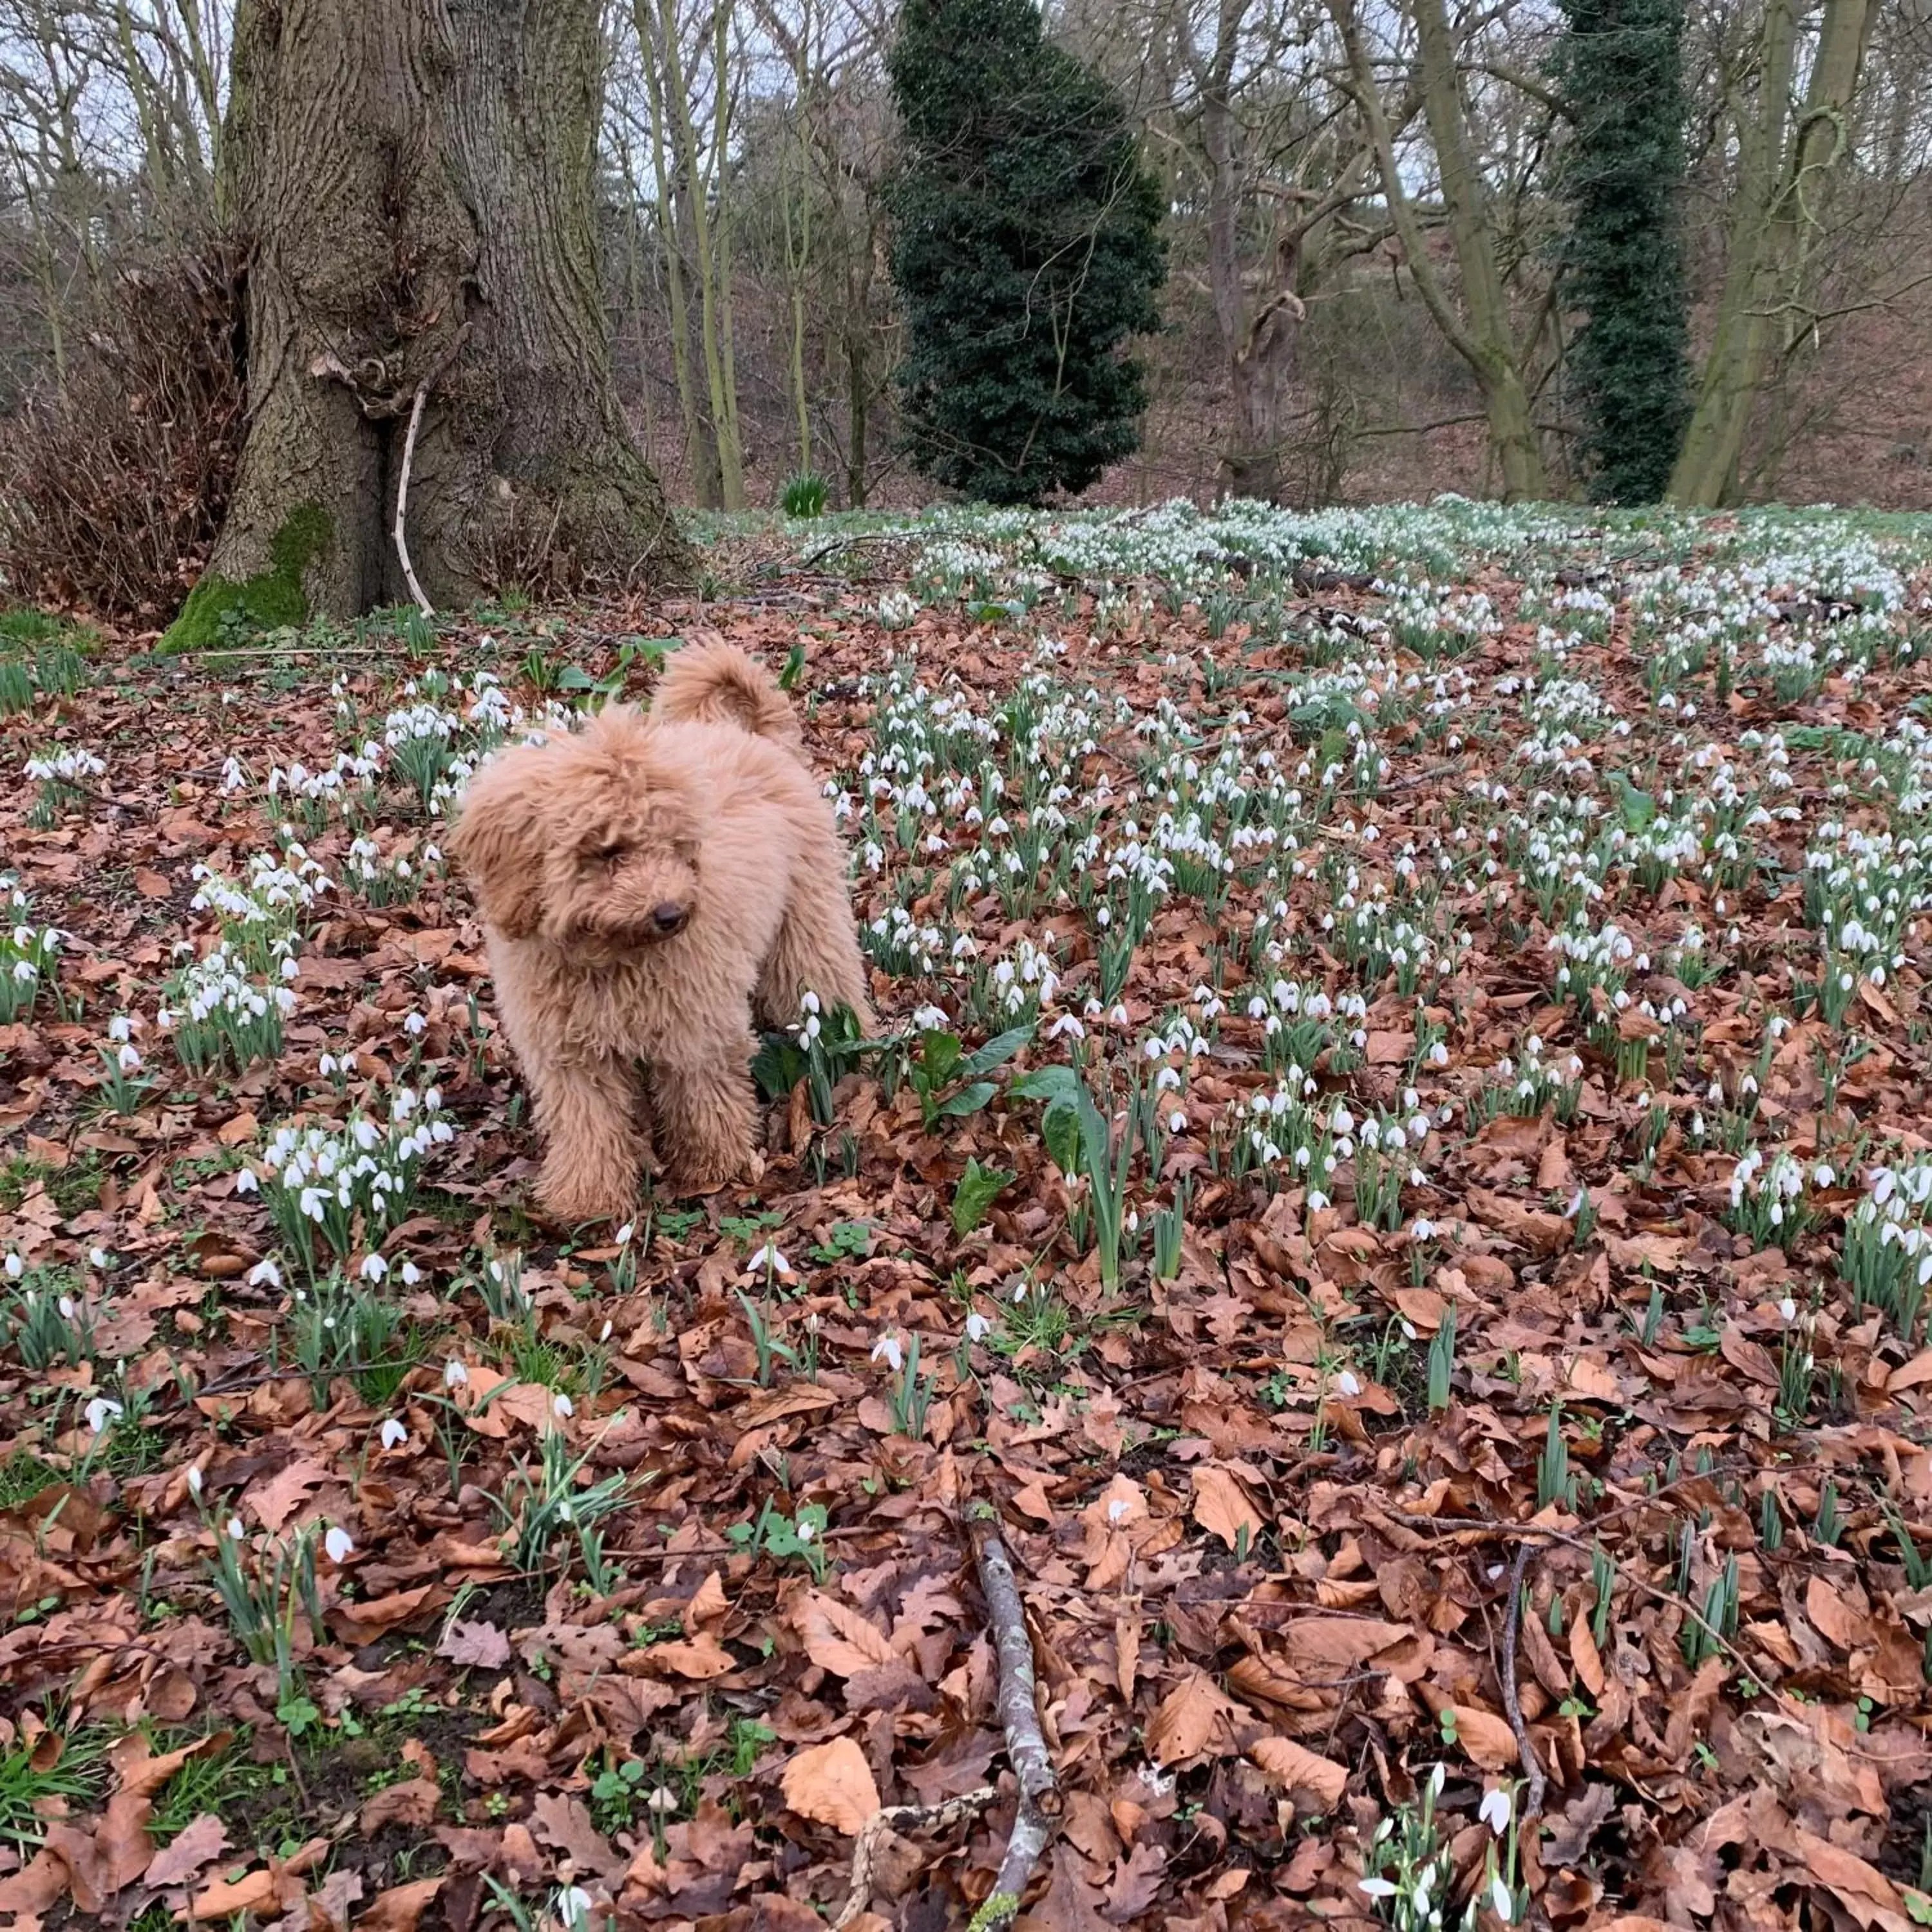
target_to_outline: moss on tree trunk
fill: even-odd
[[[354,615],[407,595],[392,535],[406,422],[418,390],[425,398],[410,476],[406,527],[410,554],[426,593],[438,604],[463,603],[505,581],[634,580],[683,574],[691,560],[654,474],[633,443],[615,398],[596,254],[593,202],[602,58],[598,0],[239,0],[224,158],[229,206],[253,244],[247,295],[250,428],[229,516],[210,566],[166,642],[178,649],[211,640],[226,610],[268,623]],[[290,531],[310,533],[291,575]]]

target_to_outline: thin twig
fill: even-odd
[[[1020,1792],[1012,1831],[992,1893],[975,1916],[976,1932],[1004,1932],[1018,1915],[1024,1890],[1052,1834],[1063,1802],[1042,1732],[1036,1703],[1036,1660],[1014,1572],[990,1506],[981,1503],[969,1511],[969,1525],[982,1593],[986,1600],[999,1672],[996,1705]]]
[[[431,379],[427,376],[416,388],[407,427],[400,471],[394,526],[394,538],[405,582],[424,617],[434,616],[434,608],[421,587],[409,555],[405,535],[405,516],[413,452]]]
[[[1540,1816],[1547,1783],[1522,1712],[1517,1685],[1516,1658],[1525,1575],[1533,1546],[1526,1540],[1518,1545],[1510,1568],[1509,1594],[1502,1638],[1501,1676],[1506,1712],[1516,1739],[1520,1759],[1528,1782],[1525,1816],[1532,1819]]]
[[[948,1826],[982,1810],[997,1796],[995,1787],[984,1786],[933,1805],[904,1804],[881,1808],[867,1820],[854,1844],[848,1900],[832,1924],[832,1932],[843,1932],[869,1904],[874,1866],[880,1842],[889,1831]]]

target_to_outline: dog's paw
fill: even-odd
[[[539,1182],[535,1192],[536,1204],[544,1218],[554,1224],[568,1227],[604,1219],[614,1222],[629,1218],[634,1204],[634,1189],[622,1193],[614,1189],[602,1189],[575,1179]]]
[[[764,1168],[763,1157],[753,1150],[727,1161],[716,1163],[684,1163],[674,1166],[665,1178],[668,1191],[674,1198],[713,1195],[740,1184],[755,1184],[762,1177]]]

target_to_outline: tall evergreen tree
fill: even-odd
[[[1570,353],[1574,383],[1587,423],[1586,443],[1598,494],[1615,503],[1654,502],[1664,494],[1690,412],[1688,352],[1688,298],[1681,230],[1685,106],[1682,70],[1684,0],[1562,0],[1568,28],[1556,54],[1557,75],[1574,128],[1565,172],[1571,218],[1564,268],[1571,302],[1588,318]]]
[[[1166,273],[1160,188],[1139,159],[1122,101],[1105,80],[1045,38],[1036,0],[906,0],[889,63],[904,147],[887,195],[893,226],[891,264],[907,326],[898,382],[904,440],[919,470],[940,484],[993,502],[1036,503],[1054,491],[1078,491],[1136,448],[1146,399],[1142,370],[1124,345],[1159,323],[1154,297]]]

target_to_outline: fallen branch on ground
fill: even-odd
[[[1019,1788],[1019,1802],[1011,1835],[991,1895],[974,1917],[974,1932],[1002,1932],[1018,1915],[1022,1898],[1061,1809],[1062,1800],[1042,1732],[1036,1707],[1035,1658],[1014,1572],[990,1506],[979,1504],[969,1510],[969,1524],[982,1592],[986,1600],[998,1667],[996,1706]]]
[[[1522,1713],[1517,1685],[1516,1653],[1519,1636],[1525,1574],[1533,1546],[1526,1541],[1519,1544],[1511,1567],[1502,1646],[1501,1675],[1506,1710],[1528,1786],[1523,1816],[1533,1820],[1541,1814],[1547,1782]]]

